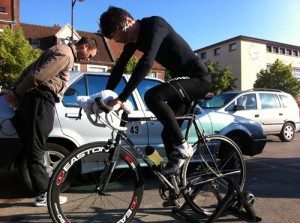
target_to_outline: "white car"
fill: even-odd
[[[291,141],[294,137],[295,133],[300,130],[300,117],[298,105],[293,97],[289,94],[279,90],[267,89],[252,89],[247,91],[231,91],[216,95],[210,100],[203,102],[200,106],[206,110],[210,111],[212,110],[240,116],[260,122],[266,135],[277,135],[282,141],[287,142]]]
[[[84,112],[80,120],[78,117],[80,108],[76,100],[77,96],[88,96],[99,92],[105,88],[110,73],[82,72],[72,72],[69,83],[70,85],[65,94],[61,102],[56,104],[56,113],[53,131],[51,132],[47,142],[47,152],[45,156],[45,164],[50,175],[63,157],[71,151],[80,146],[89,142],[100,141],[106,142],[111,136],[111,130],[103,125],[103,127],[97,127],[91,124]],[[262,152],[266,142],[266,137],[263,132],[260,124],[251,120],[227,114],[216,112],[210,112],[208,113],[199,107],[199,112],[198,116],[207,135],[214,134],[219,134],[228,136],[235,141],[241,148],[243,154],[253,156]],[[9,119],[13,116],[14,112],[8,105],[2,96],[0,97],[0,167],[10,168],[17,165],[27,186],[31,185],[26,165],[22,157],[18,157],[19,152],[21,147],[15,130],[12,126]],[[162,125],[159,121],[139,122],[131,122],[127,124],[127,134],[140,149],[150,145],[156,148],[163,157],[166,157],[161,138]],[[139,85],[129,98],[133,106],[133,110],[130,115],[133,117],[153,117],[153,114],[146,107],[143,97],[146,91],[156,85],[162,83],[161,79],[145,78]],[[115,90],[116,93],[120,93],[129,79],[130,75],[124,75],[119,84]],[[193,134],[191,134],[189,139],[193,140]]]

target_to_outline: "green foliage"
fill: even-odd
[[[0,33],[0,85],[5,85],[3,84],[11,85],[18,77],[23,70],[30,64],[39,57],[41,51],[34,49],[24,37],[22,29],[18,29],[14,32],[8,27],[4,27],[3,32]]]
[[[165,73],[164,80],[167,81],[171,80],[171,74],[169,70],[165,70]]]
[[[232,90],[237,87],[236,86],[235,83],[236,80],[237,79],[232,76],[232,68],[229,66],[224,68],[220,70],[219,68],[219,64],[218,62],[214,63],[210,61],[207,61],[205,64],[208,68],[210,71],[212,80],[212,84],[211,91],[217,94],[223,93],[223,92]]]
[[[125,74],[132,74],[138,62],[138,59],[135,56],[131,57],[131,58],[127,64],[124,71]],[[110,72],[113,70],[113,66],[110,70],[107,71]],[[117,61],[119,58],[118,56]]]
[[[254,84],[253,88],[264,88],[277,89],[281,90],[290,94],[295,98],[298,98],[300,95],[300,83],[297,78],[293,75],[293,68],[291,64],[289,65],[285,65],[281,60],[277,59],[270,67],[267,71],[267,69],[262,69],[257,75],[257,79]]]
[[[134,69],[138,62],[137,58],[135,56],[131,57],[131,58],[127,64],[125,68],[124,73],[128,74],[132,74]]]

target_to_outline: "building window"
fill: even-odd
[[[235,43],[233,43],[229,45],[229,51],[235,51],[237,48],[237,44]]]
[[[4,7],[0,7],[0,13],[6,13],[6,8]]]
[[[60,39],[60,45],[69,45],[67,44],[71,43],[70,39]]]
[[[80,71],[80,64],[76,63],[74,63],[74,68],[73,66],[72,71]]]
[[[297,56],[298,58],[298,54],[299,55],[297,50],[293,50],[293,56]]]
[[[109,69],[108,68],[107,66],[102,66],[90,64],[88,64],[87,67],[87,71],[96,72],[105,72]]]
[[[280,54],[285,54],[285,48],[280,48]]]
[[[272,52],[272,47],[270,46],[266,46],[266,51],[268,52]]]
[[[279,53],[279,51],[278,47],[273,47],[273,53]]]
[[[40,40],[38,39],[31,39],[31,45],[34,46],[40,46]]]
[[[300,68],[295,68],[294,71],[294,75],[298,78],[296,79],[300,80]]]
[[[292,53],[291,49],[287,49],[287,51],[286,49],[287,55],[292,55]]]
[[[203,59],[207,58],[207,53],[206,52],[202,52],[200,55],[201,59]]]
[[[153,78],[157,78],[157,73],[155,72],[151,72],[148,76]]]
[[[214,55],[220,55],[220,48],[216,48],[215,50],[214,48]]]

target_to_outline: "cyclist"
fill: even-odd
[[[190,106],[191,102],[196,99],[205,96],[210,87],[211,79],[207,67],[201,62],[199,57],[195,54],[187,43],[163,18],[156,16],[135,20],[126,10],[115,7],[109,7],[107,11],[102,14],[100,18],[100,25],[101,33],[106,37],[120,43],[124,43],[124,49],[119,58],[111,74],[105,89],[114,90],[120,81],[126,65],[136,50],[140,50],[143,54],[133,72],[129,81],[118,98],[109,101],[108,105],[113,106],[117,104],[122,107],[123,104],[138,85],[149,72],[155,60],[171,72],[172,80],[152,88],[145,93],[145,101],[147,106],[164,126],[162,133],[162,138],[169,161],[166,166],[162,169],[162,174],[167,175],[178,172],[184,163],[186,159],[192,155],[192,147],[185,141],[180,128],[181,123],[176,121],[176,116],[180,116],[185,114]]]

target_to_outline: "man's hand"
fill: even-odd
[[[2,90],[3,94],[4,92],[4,97],[6,100],[10,105],[10,106],[14,107],[18,104],[19,98],[12,92],[14,91],[6,90]]]
[[[117,110],[121,108],[124,108],[123,102],[118,98],[114,98],[116,99],[113,99],[107,102],[107,105],[114,108],[114,110]]]

